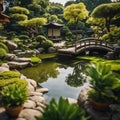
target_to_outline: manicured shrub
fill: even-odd
[[[46,50],[48,50],[48,48],[53,47],[53,42],[50,40],[45,40],[47,41],[43,41],[41,44],[41,48],[42,47]]]
[[[9,85],[12,84],[25,85],[29,84],[28,83],[28,82],[19,78],[10,78],[12,79],[8,79],[0,80],[0,90],[4,87]]]
[[[85,118],[85,113],[84,109],[78,106],[78,104],[69,104],[68,99],[63,99],[62,97],[60,98],[58,103],[56,103],[56,102],[53,98],[47,107],[45,109],[45,113],[44,111],[43,116],[35,118],[37,119],[35,120],[87,120],[86,116]]]
[[[39,35],[35,38],[37,42],[47,41],[46,40],[48,39],[46,37],[42,35]]]
[[[24,39],[22,40],[29,39],[29,36],[25,35],[21,35],[20,34],[19,39]]]
[[[5,57],[7,53],[5,49],[1,48],[0,49],[0,58],[4,58]]]
[[[16,83],[14,84],[10,84],[4,87],[0,92],[1,95],[0,104],[1,105],[7,108],[11,107],[15,107],[21,105],[23,105],[25,101],[26,101],[28,97],[28,93],[27,84],[23,84],[26,82],[23,80],[24,82],[20,84]]]
[[[5,79],[18,78],[20,78],[20,72],[14,71],[5,71],[7,72],[0,73],[0,80]]]
[[[20,42],[21,40],[18,38],[13,38],[12,41],[16,43]]]
[[[0,48],[4,48],[3,49],[7,51],[5,52],[8,52],[8,48],[4,43],[0,42]]]

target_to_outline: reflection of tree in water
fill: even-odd
[[[22,70],[21,69],[21,73],[25,73],[23,74],[25,75],[32,79],[37,80],[35,81],[42,83],[40,82],[44,82],[48,80],[48,78],[57,78],[58,74],[59,76],[59,71],[57,70],[58,64],[58,63],[50,61],[48,61],[50,62],[46,61],[41,64],[37,66],[29,68]]]
[[[40,81],[38,82],[43,82],[47,80],[49,79],[47,78],[57,78],[57,77],[59,73],[58,69],[57,71],[58,64],[56,63],[51,63],[53,64],[48,63],[44,65],[43,64],[39,72],[39,79]]]
[[[75,87],[78,87],[82,85],[86,82],[86,77],[83,73],[83,71],[85,68],[85,64],[83,63],[80,63],[76,64],[74,68],[72,73],[70,74],[68,74],[67,78],[66,76],[66,81],[68,85]]]

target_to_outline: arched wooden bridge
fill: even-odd
[[[105,41],[94,38],[84,38],[86,39],[82,39],[76,42],[76,43],[73,47],[58,49],[58,55],[67,56],[72,56],[84,53],[88,51],[89,53],[92,52],[98,52],[104,54],[104,55],[108,52],[112,52],[113,50],[113,48]]]

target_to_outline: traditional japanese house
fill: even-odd
[[[61,34],[60,29],[65,25],[57,23],[53,20],[54,21],[47,23],[49,24],[44,25],[45,28],[46,26],[48,33],[47,31],[48,38],[50,38],[54,41],[52,42],[57,42],[61,40]]]

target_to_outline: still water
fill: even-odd
[[[78,96],[82,87],[87,84],[86,80],[86,76],[83,73],[83,72],[85,68],[85,62],[83,61],[66,61],[63,63],[57,62],[54,60],[44,60],[43,62],[38,65],[33,67],[27,68],[23,70],[19,71],[28,77],[29,78],[36,80],[40,86],[44,87],[49,89],[49,92],[46,94],[45,95],[46,100],[49,101],[52,99],[50,98],[56,98],[54,99],[58,100],[60,96],[67,98],[73,98],[77,99]]]

